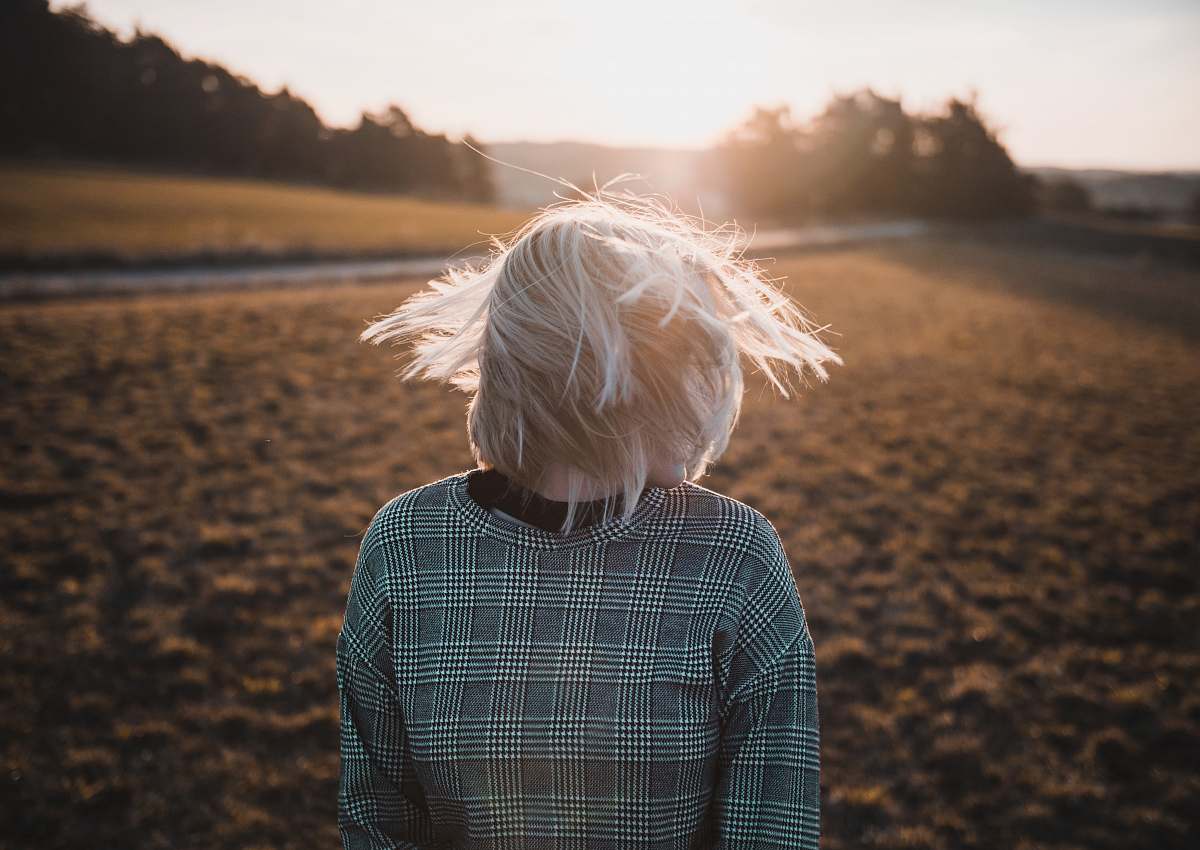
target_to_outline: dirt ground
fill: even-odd
[[[798,255],[769,267],[822,325],[846,364],[789,402],[751,375],[741,421],[725,459],[701,482],[763,510],[784,538],[816,645],[822,726],[824,848],[1185,848],[1200,830],[1200,367],[1200,275],[1193,269],[1141,260],[1100,259],[968,242],[928,240]],[[376,509],[396,493],[472,466],[464,432],[466,399],[434,385],[399,385],[391,352],[355,342],[367,319],[397,305],[419,282],[330,289],[85,300],[0,306],[0,718],[0,848],[335,848],[338,723],[333,650],[360,535]]]

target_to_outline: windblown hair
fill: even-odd
[[[539,490],[552,462],[566,467],[569,509],[562,531],[570,530],[588,484],[609,495],[603,517],[610,520],[618,500],[628,521],[656,463],[682,463],[686,480],[699,480],[725,450],[739,415],[744,386],[739,357],[744,354],[785,397],[789,397],[789,368],[803,379],[806,369],[828,381],[822,362],[842,363],[802,311],[735,248],[741,234],[734,224],[713,230],[655,198],[598,189],[593,195],[574,188],[583,196],[544,207],[506,242],[492,235],[492,252],[482,263],[450,268],[391,314],[374,321],[361,335],[363,341],[413,341],[414,359],[398,374],[402,381],[417,376],[449,383],[470,395],[466,422],[472,453],[482,468],[495,467],[526,488]]]

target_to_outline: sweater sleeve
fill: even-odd
[[[377,541],[378,516],[363,539],[348,596],[344,620],[338,635],[336,649],[336,678],[340,701],[340,770],[337,802],[339,831],[345,850],[418,850],[429,845],[432,827],[421,789],[412,765],[396,687],[390,635],[391,607],[384,585],[384,558]]]
[[[758,529],[739,584],[747,591],[730,614],[721,635],[723,649],[719,658],[722,729],[719,778],[714,797],[717,850],[748,850],[752,848],[818,848],[820,836],[820,780],[819,727],[814,646],[782,542],[768,520],[757,515]]]

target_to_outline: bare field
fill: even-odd
[[[703,483],[762,509],[784,537],[816,644],[822,720],[825,848],[1187,848],[1200,830],[1200,428],[1200,281],[1192,270],[924,240],[906,244],[808,254],[771,267],[831,335],[847,365],[788,402],[754,376],[729,454]],[[334,289],[134,298],[0,306],[0,384],[4,391],[0,493],[0,652],[3,847],[334,847],[338,728],[333,649],[360,535],[376,509],[396,493],[472,466],[464,434],[466,398],[431,385],[399,385],[390,353],[354,341],[368,318],[394,307],[418,282]]]
[[[397,252],[448,253],[487,238],[479,233],[503,233],[518,227],[529,215],[476,204],[441,202],[248,180],[163,175],[94,167],[0,163],[0,254],[24,258],[98,256],[133,262],[174,257],[261,254]]]

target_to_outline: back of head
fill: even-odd
[[[843,363],[820,339],[801,309],[734,250],[740,233],[730,226],[713,230],[651,198],[600,192],[544,208],[506,241],[493,239],[494,251],[481,265],[453,268],[361,334],[364,341],[412,340],[415,358],[400,374],[446,381],[471,395],[467,423],[472,452],[481,466],[494,466],[528,488],[540,489],[552,464],[568,469],[568,529],[587,482],[623,497],[625,518],[631,515],[652,468],[661,463],[682,465],[687,480],[698,480],[725,450],[738,417],[744,387],[740,359],[743,355],[789,398],[789,370],[802,377],[807,369],[826,381],[825,361]]]

